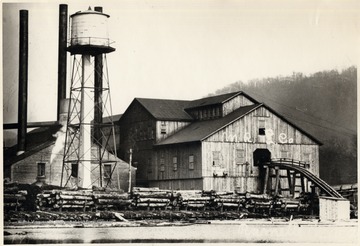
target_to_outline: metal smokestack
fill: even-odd
[[[19,40],[19,91],[18,114],[18,150],[17,154],[20,155],[25,151],[26,147],[27,118],[27,108],[28,74],[28,10],[20,10],[20,20],[19,27],[20,25]]]
[[[59,122],[60,118],[60,110],[61,101],[66,98],[66,83],[67,61],[67,30],[68,10],[68,6],[65,4],[60,4],[59,7],[59,24],[58,57],[58,87],[57,110],[57,119]]]
[[[94,97],[94,102],[95,106],[94,111],[94,121],[95,125],[94,130],[94,137],[95,143],[99,144],[100,146],[102,145],[101,128],[103,112],[102,111],[102,101],[103,79],[103,54],[99,54],[95,56],[95,61],[94,82],[95,86]],[[98,6],[97,6],[93,9],[98,12],[103,12],[103,8]]]

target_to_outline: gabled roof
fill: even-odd
[[[106,117],[103,117],[103,123],[110,123],[110,118],[112,118],[112,122],[115,123],[119,121],[123,114],[118,114],[110,116]]]
[[[236,120],[244,116],[257,108],[261,106],[261,104],[255,104],[253,105],[241,107],[233,112],[221,118],[210,120],[198,121],[191,124],[173,135],[158,143],[157,146],[181,143],[201,141],[202,140]]]
[[[176,120],[193,121],[192,117],[185,112],[184,109],[189,102],[190,101],[184,100],[179,100],[159,99],[136,98],[134,100],[138,101],[155,119],[160,120]]]
[[[18,156],[16,154],[18,146],[16,145],[13,146],[4,151],[4,166],[8,166],[21,160],[51,145],[55,142],[56,138],[53,135],[61,128],[60,124],[48,127],[40,127],[31,131],[26,134],[26,151],[22,154]]]
[[[211,105],[215,105],[224,103],[239,95],[243,95],[255,104],[258,103],[257,101],[248,95],[241,91],[237,91],[239,92],[234,92],[220,95],[202,98],[197,100],[190,101],[186,108],[187,109],[197,108]]]
[[[156,146],[185,143],[201,141],[235,121],[260,107],[264,107],[287,123],[295,128],[315,142],[320,145],[323,144],[317,139],[278,113],[268,106],[262,103],[248,106],[241,107],[233,112],[229,114],[224,117],[212,120],[198,121],[193,123],[171,136],[156,144]]]

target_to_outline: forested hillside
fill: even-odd
[[[242,90],[259,101],[263,102],[277,111],[287,118],[292,122],[313,135],[323,143],[320,149],[320,177],[332,184],[357,183],[357,71],[356,67],[350,67],[342,71],[333,70],[319,72],[306,76],[301,73],[295,73],[291,76],[271,78],[255,79],[245,83],[239,81],[216,91],[213,95]]]

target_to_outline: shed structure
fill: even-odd
[[[120,157],[127,160],[128,156],[126,152],[130,148],[134,149],[133,158],[138,167],[137,177],[138,185],[156,186],[165,189],[192,189],[226,191],[236,190],[240,192],[263,192],[266,169],[263,164],[275,158],[296,160],[308,163],[309,172],[319,176],[319,148],[320,142],[266,105],[259,102],[242,91],[189,101],[135,98],[123,115],[120,121]],[[281,170],[279,176],[281,180],[279,185],[283,193],[290,192],[288,184],[289,175],[285,170]],[[299,185],[294,182],[294,186]]]

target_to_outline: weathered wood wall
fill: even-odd
[[[192,122],[186,121],[167,121],[163,120],[165,121],[156,121],[156,141],[158,142],[166,138],[180,130],[191,123]]]
[[[271,153],[271,158],[288,158],[297,160],[310,162],[310,171],[319,176],[319,164],[318,145],[312,140],[281,119],[264,108],[263,107],[236,121],[214,134],[202,142],[203,175],[207,178],[204,181],[204,189],[227,190],[237,189],[258,192],[262,191],[259,185],[259,168],[254,165],[254,159],[253,154],[256,149],[268,149]],[[264,124],[266,136],[259,136],[259,128],[260,124]],[[287,185],[285,179],[282,182],[283,187]],[[281,170],[281,173],[285,178],[286,172]],[[237,153],[243,153],[240,158]],[[213,177],[215,172],[218,177]],[[247,162],[249,167],[244,166]],[[264,122],[259,123],[260,119]],[[241,186],[246,183],[245,187]]]
[[[245,106],[253,105],[254,103],[243,95],[239,95],[235,97],[226,102],[222,105],[222,109],[223,115],[224,116],[232,112],[240,107]]]
[[[189,124],[189,122],[175,121],[161,121],[157,120],[145,110],[143,106],[135,100],[127,110],[120,120],[120,136],[119,157],[128,162],[129,160],[129,153],[130,147],[133,151],[132,162],[137,168],[137,184],[147,186],[148,184],[148,180],[152,174],[154,169],[152,166],[153,161],[152,150],[154,144],[171,135]]]
[[[177,145],[161,146],[157,147],[154,149],[152,174],[149,176],[151,180],[151,186],[161,183],[162,187],[171,189],[170,185],[173,185],[179,189],[192,189],[191,187],[197,188],[202,183],[198,181],[194,181],[202,178],[202,169],[201,148],[200,141],[196,143],[193,143]],[[176,158],[176,168],[174,168],[174,158]],[[192,164],[190,163],[191,159],[194,160]],[[169,185],[167,188],[166,185]]]

